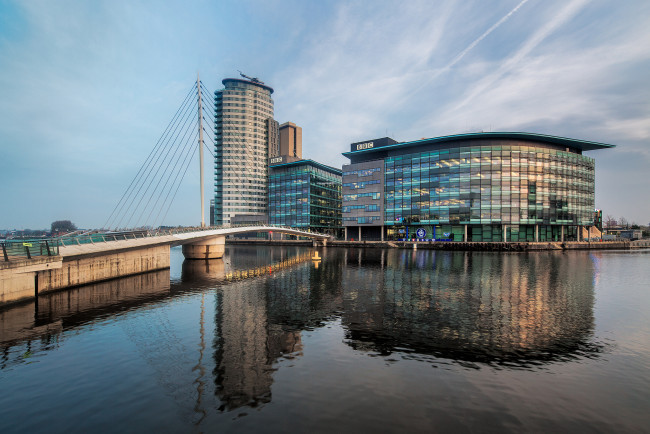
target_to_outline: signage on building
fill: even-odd
[[[361,143],[356,145],[356,150],[361,150],[373,148],[374,144],[373,142],[364,142],[366,143]]]
[[[361,142],[351,143],[351,149],[350,147],[351,152],[359,151],[363,150],[374,149],[392,145],[397,144],[398,142],[388,137],[380,138],[365,141]]]
[[[444,232],[443,235],[447,238],[452,234],[449,232]]]
[[[423,228],[419,228],[418,230],[417,228],[416,234],[418,238],[425,238],[426,236],[426,230]]]
[[[275,164],[284,162],[283,161],[283,157],[281,156],[277,157],[274,157],[270,159],[270,164]]]

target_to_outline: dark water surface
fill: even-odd
[[[184,262],[179,249],[172,249],[172,269],[42,296],[39,301],[0,310],[0,432],[301,432],[649,432],[650,419],[650,251],[612,252],[546,252],[509,254],[330,248],[320,249],[321,261],[304,260],[311,248],[229,247],[224,260]],[[233,281],[230,273],[262,269],[264,275]],[[284,262],[286,267],[269,272],[268,266]]]

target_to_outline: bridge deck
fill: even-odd
[[[331,237],[327,235],[311,233],[289,228],[284,228],[265,226],[252,226],[248,227],[240,227],[202,230],[193,232],[185,232],[167,235],[161,235],[142,238],[72,245],[61,246],[59,249],[60,256],[64,258],[72,258],[82,256],[89,256],[100,255],[108,253],[115,253],[148,247],[154,247],[162,245],[168,245],[173,246],[186,244],[218,236],[224,236],[242,233],[253,232],[265,232],[272,231],[274,232],[309,237],[323,240]]]
[[[104,242],[100,243],[63,246],[59,248],[59,254],[64,258],[71,258],[81,256],[90,256],[112,252],[114,253],[147,247],[153,247],[161,245],[174,245],[179,240],[172,235],[162,236],[143,238],[123,240]]]

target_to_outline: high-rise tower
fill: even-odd
[[[269,138],[269,123],[274,114],[273,101],[271,97],[273,89],[257,79],[248,77],[242,74],[243,79],[227,78],[222,81],[224,88],[215,92],[215,153],[214,176],[214,225],[229,224],[232,217],[238,214],[267,214],[267,163],[270,143],[278,138]]]
[[[302,128],[291,122],[287,122],[279,126],[279,155],[288,156],[299,158],[302,158]]]

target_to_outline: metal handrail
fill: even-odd
[[[6,262],[13,258],[25,257],[28,259],[41,256],[58,256],[60,243],[55,239],[43,239],[39,240],[6,240],[0,242],[0,248],[2,251],[2,259]]]
[[[151,230],[136,229],[128,231],[110,232],[98,232],[75,236],[64,236],[56,239],[62,246],[90,244],[115,241],[171,235],[192,232],[233,228],[249,226],[261,226],[270,230],[275,229],[285,229],[294,231],[296,230],[307,234],[311,234],[321,236],[328,236],[323,234],[306,229],[299,229],[287,226],[272,224],[261,224],[257,225],[245,224],[228,224],[208,227],[186,227],[170,228]]]

